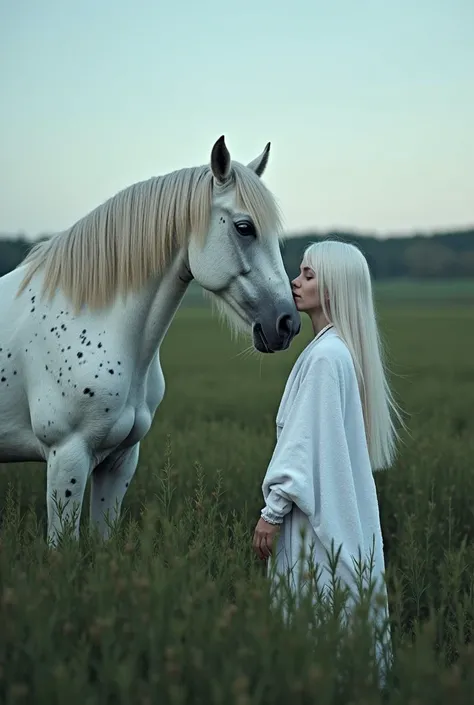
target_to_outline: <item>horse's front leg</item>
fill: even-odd
[[[85,489],[91,470],[93,461],[91,452],[85,440],[78,436],[73,436],[50,448],[47,460],[47,504],[48,526],[48,542],[52,547],[56,547],[67,522],[70,526],[74,537],[79,539],[79,526]]]
[[[90,509],[90,519],[92,527],[96,526],[103,539],[108,539],[110,534],[109,524],[113,524],[119,518],[123,499],[137,468],[140,442],[134,445],[119,451],[112,452],[103,462],[96,466],[92,474]]]

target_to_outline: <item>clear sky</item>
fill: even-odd
[[[247,162],[272,141],[271,159],[265,179],[280,201],[288,231],[337,227],[384,233],[474,225],[474,0],[247,0],[220,2],[213,0],[80,0],[0,0],[0,231],[32,235],[63,229],[120,189],[136,181],[181,167],[207,162],[213,142],[224,133],[233,158]]]

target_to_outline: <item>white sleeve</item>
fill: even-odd
[[[262,511],[261,516],[271,523],[281,523],[284,517],[291,509],[294,502],[303,513],[314,519],[319,514],[321,486],[321,474],[330,475],[335,471],[334,464],[338,462],[338,453],[342,446],[346,447],[343,413],[342,394],[337,374],[333,368],[330,360],[322,357],[309,362],[307,369],[303,375],[277,442],[262,485],[265,506]]]

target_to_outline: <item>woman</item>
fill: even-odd
[[[277,415],[277,442],[262,485],[265,504],[254,532],[254,550],[261,559],[268,559],[273,553],[276,575],[290,577],[290,585],[294,590],[307,569],[301,562],[302,553],[316,565],[320,574],[318,589],[324,592],[332,583],[328,556],[340,548],[336,575],[348,588],[356,592],[354,562],[361,558],[372,562],[371,578],[385,594],[383,545],[373,471],[389,466],[393,461],[397,436],[393,418],[401,419],[388,385],[382,360],[381,347],[374,309],[369,269],[363,254],[352,245],[336,241],[325,241],[311,245],[305,252],[298,277],[291,283],[297,308],[311,319],[314,337],[298,358],[289,376]],[[278,532],[279,536],[274,551],[275,537]]]

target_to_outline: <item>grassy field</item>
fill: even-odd
[[[474,278],[469,279],[432,279],[418,280],[402,279],[384,280],[375,283],[374,289],[378,300],[386,304],[414,303],[418,305],[425,305],[429,306],[435,305],[474,304]]]
[[[370,663],[368,638],[362,627],[356,635],[337,631],[331,616],[310,639],[306,626],[310,615],[303,610],[287,628],[271,606],[262,564],[252,554],[251,538],[261,505],[261,481],[273,447],[275,413],[287,374],[311,334],[307,325],[289,352],[267,357],[241,354],[247,343],[232,341],[225,327],[201,307],[180,310],[165,341],[162,358],[167,384],[166,398],[142,447],[139,469],[126,498],[123,524],[111,542],[103,547],[85,535],[78,546],[67,541],[60,551],[48,554],[44,541],[44,471],[41,465],[5,465],[0,467],[0,702],[81,705],[129,704],[142,705],[235,703],[241,705],[304,703],[370,705],[382,702],[407,705],[471,703],[474,690],[474,649],[469,645],[474,616],[474,412],[474,311],[467,305],[428,306],[390,302],[380,306],[380,321],[388,346],[396,393],[406,412],[409,430],[394,469],[377,476],[385,544],[395,660],[384,695],[378,691]]]

